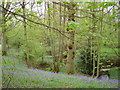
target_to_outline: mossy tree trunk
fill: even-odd
[[[68,26],[67,31],[68,37],[69,37],[67,41],[67,52],[68,50],[67,59],[67,65],[66,63],[67,69],[67,73],[69,74],[73,74],[74,72],[74,59],[75,55],[74,42],[74,33],[75,35],[73,28],[69,28]],[[72,2],[70,2],[67,8],[68,10],[68,23],[75,22],[75,16],[74,13],[75,15],[75,11],[74,7],[75,9],[75,4]]]

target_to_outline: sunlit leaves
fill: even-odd
[[[77,6],[81,6],[79,4],[74,3],[71,5]]]
[[[66,2],[63,2],[63,4],[68,5],[70,3]]]
[[[6,17],[4,17],[0,16],[0,19],[6,19]]]
[[[69,26],[65,27],[65,31],[67,29],[75,29],[79,23],[71,21],[68,25]]]
[[[103,18],[106,16],[98,15],[98,17],[102,19]]]
[[[48,8],[48,13],[56,12],[59,11],[53,8]]]
[[[95,2],[85,2],[91,4],[95,4]]]
[[[17,12],[21,13],[23,10],[19,8],[15,8],[15,10],[14,8],[15,12],[19,13]]]
[[[119,26],[118,22],[117,24],[116,22],[113,26],[116,28],[120,27]]]
[[[89,35],[94,37],[105,38],[100,34],[98,33],[88,32]]]
[[[99,7],[95,5],[91,5],[89,6],[88,7],[88,8],[92,8],[97,9]]]
[[[101,3],[97,6],[104,8],[108,8],[110,6],[116,6],[116,3],[114,2],[103,2]]]
[[[37,1],[37,4],[41,4],[42,2],[41,1]]]
[[[88,2],[86,3],[90,3],[89,4],[88,8],[92,8],[95,9],[103,7],[101,8],[107,8],[111,6],[115,6],[118,5],[114,2],[106,2],[98,3],[92,2]]]
[[[64,50],[63,55],[67,55],[67,53],[69,52],[65,51]]]

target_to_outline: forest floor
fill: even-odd
[[[111,79],[107,80],[106,79],[102,80],[96,79],[90,77],[79,75],[79,76],[63,74],[64,73],[55,73],[41,70],[37,69],[29,68],[24,64],[20,61],[14,58],[10,57],[5,57],[2,59],[4,59],[2,63],[3,63],[2,66],[2,84],[3,88],[118,88],[120,85],[120,81],[115,79]]]

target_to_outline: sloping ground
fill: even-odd
[[[2,81],[3,87],[4,88],[8,87],[15,88],[46,88],[118,88],[118,84],[120,84],[120,81],[113,79],[115,80],[100,80],[91,78],[84,76],[76,76],[70,75],[59,73],[60,74],[45,71],[36,69],[28,68],[27,68],[25,64],[21,63],[23,61],[19,61],[16,59],[8,57],[5,57],[3,61],[3,65],[2,69],[3,71],[2,75],[3,83]]]

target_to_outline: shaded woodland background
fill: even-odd
[[[119,50],[120,48],[118,40],[119,40],[118,34],[119,32],[119,11],[120,7],[119,6],[120,2],[54,2],[50,1],[46,2],[44,1],[30,2],[23,0],[23,2],[2,2],[0,6],[1,24],[1,34],[2,56],[14,57],[22,60],[29,67],[55,72],[61,72],[71,74],[82,74],[94,77],[98,77],[105,73],[105,74],[109,74],[114,72],[119,69],[120,65],[120,59]],[[116,79],[118,76],[113,75],[116,77],[111,77]]]

